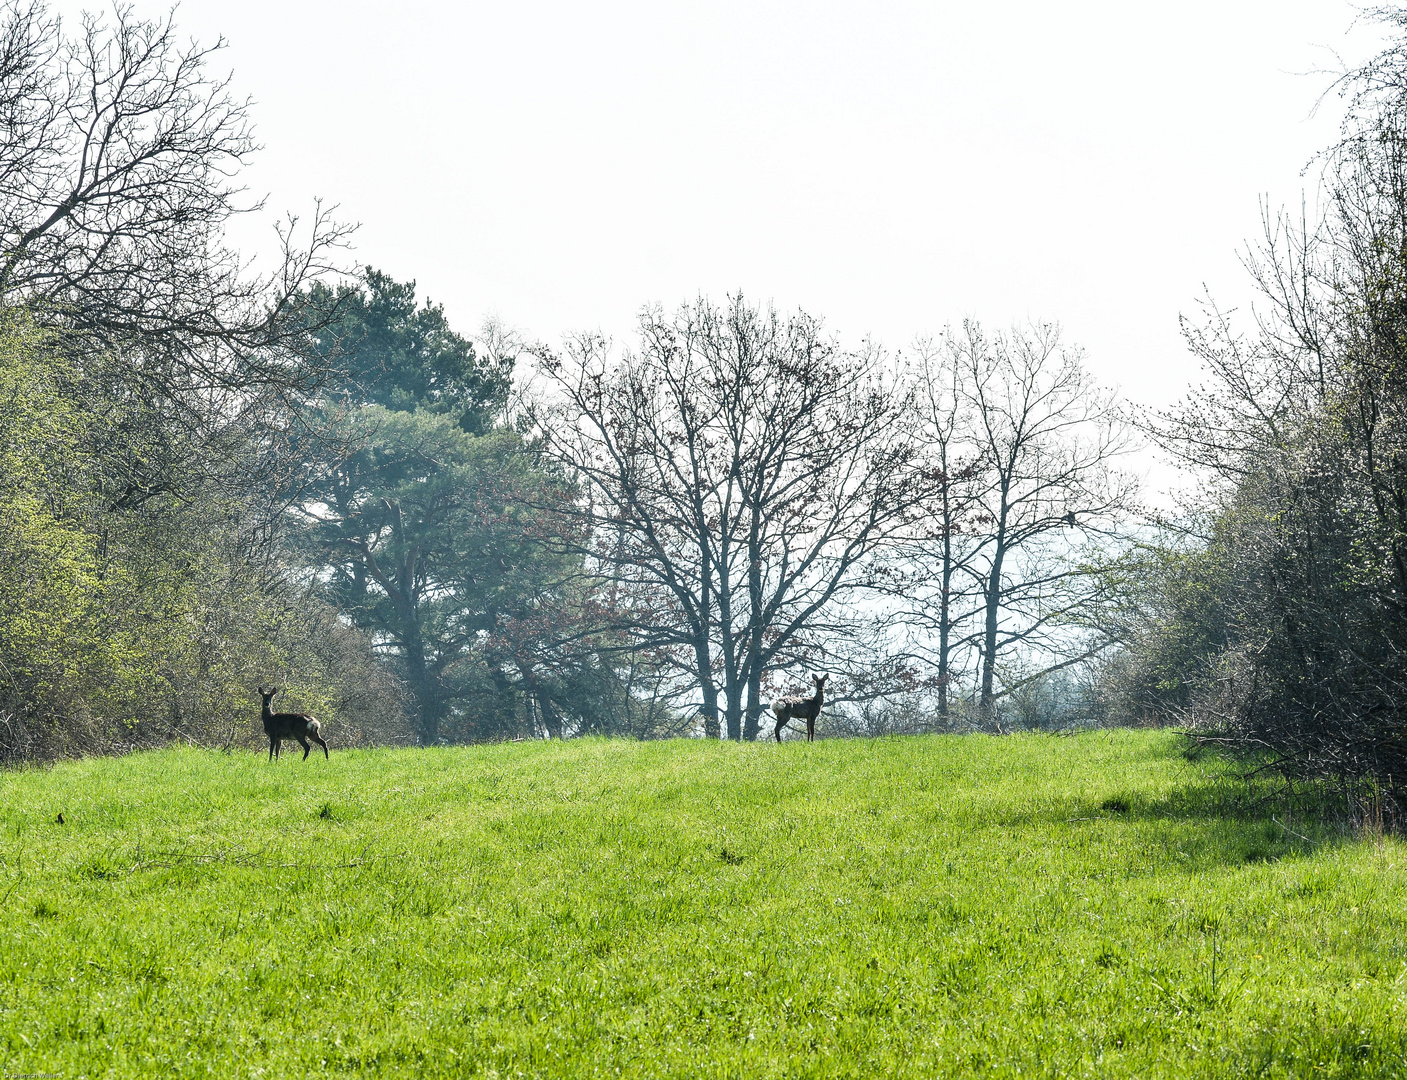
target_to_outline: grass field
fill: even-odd
[[[1122,731],[1070,737],[938,737],[752,745],[592,740],[414,751],[333,752],[331,761],[175,750],[0,774],[0,1075],[296,1077],[349,1073],[402,1076],[1407,1076],[1407,848],[1393,840],[1351,839],[1247,798],[1214,761],[1187,762],[1174,734]]]

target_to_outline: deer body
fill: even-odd
[[[296,739],[304,748],[304,761],[311,751],[310,738],[324,749],[325,758],[329,757],[327,744],[320,735],[320,723],[312,715],[299,713],[274,713],[269,705],[273,697],[281,691],[277,687],[269,690],[259,687],[259,692],[262,698],[262,718],[264,729],[270,740],[270,762],[280,755],[282,742],[286,739]]]
[[[819,676],[813,675],[812,680],[815,687],[815,693],[809,697],[794,697],[779,699],[772,703],[772,710],[777,719],[773,737],[780,743],[782,730],[792,718],[805,719],[807,724],[807,740],[813,742],[816,721],[824,701],[824,686],[830,675]]]

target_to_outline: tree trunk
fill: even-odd
[[[749,563],[748,580],[750,611],[747,657],[745,669],[748,696],[743,738],[750,741],[756,740],[759,731],[761,710],[760,687],[762,672],[762,652],[764,625],[762,587],[762,555],[759,534],[759,507],[753,506],[752,523],[749,536]]]
[[[695,629],[695,641],[696,665],[700,681],[703,713],[706,737],[716,738],[720,735],[718,689],[712,675],[711,650],[706,630]]]
[[[982,655],[982,675],[979,707],[982,720],[995,726],[998,734],[1002,734],[995,707],[994,678],[997,648],[998,622],[1002,601],[1002,571],[1006,549],[1006,528],[1010,511],[1009,497],[1010,493],[1008,476],[1004,474],[999,487],[1000,499],[995,531],[993,537],[993,552],[991,568],[985,591],[985,618]]]
[[[705,737],[717,739],[721,735],[720,714],[717,685],[712,678],[710,670],[702,679],[702,698],[705,733]]]
[[[535,690],[534,695],[548,738],[563,739],[563,732],[561,718],[549,696],[540,690]]]
[[[432,746],[438,742],[441,707],[435,677],[425,659],[423,646],[417,639],[406,643],[404,650],[407,673],[407,682],[416,701],[417,735],[421,746]]]
[[[951,679],[950,664],[951,609],[950,604],[953,569],[952,542],[952,532],[953,524],[949,490],[945,482],[943,493],[943,550],[940,603],[938,697],[938,714],[946,720],[949,715],[949,684]]]
[[[720,560],[724,568],[719,575],[719,626],[724,664],[727,732],[729,740],[741,741],[743,737],[743,686],[738,668],[735,637],[733,633],[733,621],[732,598],[725,561]]]
[[[696,659],[701,687],[705,737],[716,739],[720,736],[719,708],[717,686],[712,673],[710,633],[710,625],[712,621],[712,606],[711,591],[713,587],[714,570],[709,549],[707,531],[701,529],[700,554],[701,558],[698,621],[694,627]]]
[[[743,738],[743,713],[742,686],[734,676],[729,680],[730,684],[727,688],[726,715],[728,739],[740,742]]]
[[[1000,540],[998,541],[986,590],[986,605],[982,657],[982,670],[980,700],[980,711],[983,721],[994,724],[1000,735],[1001,729],[995,709],[994,678],[1001,593],[1001,571],[1004,553]]]
[[[521,677],[526,699],[536,705],[537,711],[549,739],[563,739],[561,718],[549,694],[535,678],[531,664],[519,660],[515,662]]]
[[[748,698],[744,724],[743,737],[747,740],[755,740],[759,735],[762,704],[760,697],[761,667],[760,663],[751,663],[747,681]]]

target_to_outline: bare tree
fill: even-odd
[[[725,309],[701,300],[671,316],[652,309],[642,315],[639,350],[613,359],[605,340],[579,337],[560,354],[542,353],[541,365],[554,394],[539,419],[543,451],[581,483],[591,559],[607,584],[602,603],[637,646],[670,658],[681,678],[681,692],[696,696],[708,733],[718,735],[723,721],[729,738],[755,738],[772,673],[816,662],[859,624],[852,602],[884,574],[889,542],[910,525],[933,486],[916,441],[911,404],[874,349],[844,352],[804,313],[786,317],[732,297]]]
[[[0,10],[0,304],[27,304],[44,319],[89,336],[105,347],[118,344],[172,399],[226,388],[299,383],[310,375],[285,347],[309,319],[308,307],[293,302],[310,278],[329,269],[326,259],[347,233],[319,207],[301,242],[293,218],[280,227],[281,257],[268,274],[251,274],[249,264],[224,245],[224,229],[233,214],[260,208],[257,200],[245,204],[234,177],[255,150],[247,101],[231,94],[229,77],[211,77],[208,61],[225,43],[207,47],[180,40],[172,18],[141,20],[126,3],[114,6],[108,20],[87,13],[77,34],[69,37],[40,0],[9,0]]]
[[[889,586],[891,594],[902,599],[899,618],[915,631],[919,660],[933,668],[939,717],[948,718],[953,687],[965,670],[964,660],[978,643],[981,607],[980,576],[974,569],[985,539],[983,511],[979,498],[988,479],[973,433],[967,394],[963,391],[964,367],[953,361],[950,338],[940,342],[922,338],[917,344],[919,363],[918,391],[914,400],[919,413],[921,435],[936,484],[932,502],[912,535],[903,541],[901,568]]]
[[[276,229],[280,251],[263,274],[226,244],[226,228],[235,215],[261,208],[238,184],[237,173],[255,151],[247,101],[232,94],[229,76],[212,76],[209,64],[224,42],[205,47],[181,38],[171,16],[146,21],[120,2],[106,16],[84,15],[73,33],[38,0],[0,0],[0,307],[26,307],[37,324],[61,329],[61,346],[78,359],[72,391],[91,418],[93,475],[108,510],[139,510],[180,503],[205,492],[262,504],[251,535],[267,536],[278,510],[270,493],[295,463],[288,441],[301,407],[328,367],[309,345],[309,330],[325,324],[334,312],[312,302],[307,285],[327,272],[348,231],[319,206],[304,225],[289,217]]]
[[[909,619],[938,636],[929,652],[938,670],[941,694],[968,652],[978,670],[978,701],[983,721],[996,724],[997,678],[1003,659],[1018,655],[1022,672],[1003,691],[1084,660],[1103,644],[1099,637],[1078,641],[1076,630],[1099,596],[1103,580],[1080,547],[1090,539],[1114,536],[1133,507],[1135,479],[1114,469],[1117,458],[1131,448],[1131,437],[1112,396],[1097,389],[1083,369],[1078,352],[1063,345],[1058,328],[1044,323],[1005,334],[988,334],[976,322],[967,322],[939,344],[921,348],[924,426],[942,480],[917,559],[925,578],[910,591]]]

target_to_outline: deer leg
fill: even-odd
[[[774,731],[774,738],[778,743],[782,742],[780,733],[786,724],[786,717],[782,715],[778,715]]]
[[[807,736],[808,742],[814,741],[816,717],[813,715],[807,717]]]
[[[276,740],[271,735],[270,739],[269,758],[269,762],[272,763],[274,759],[274,753]]]
[[[325,754],[325,758],[329,758],[327,743],[321,737],[317,732],[309,732],[309,737],[319,744],[323,749]]]

